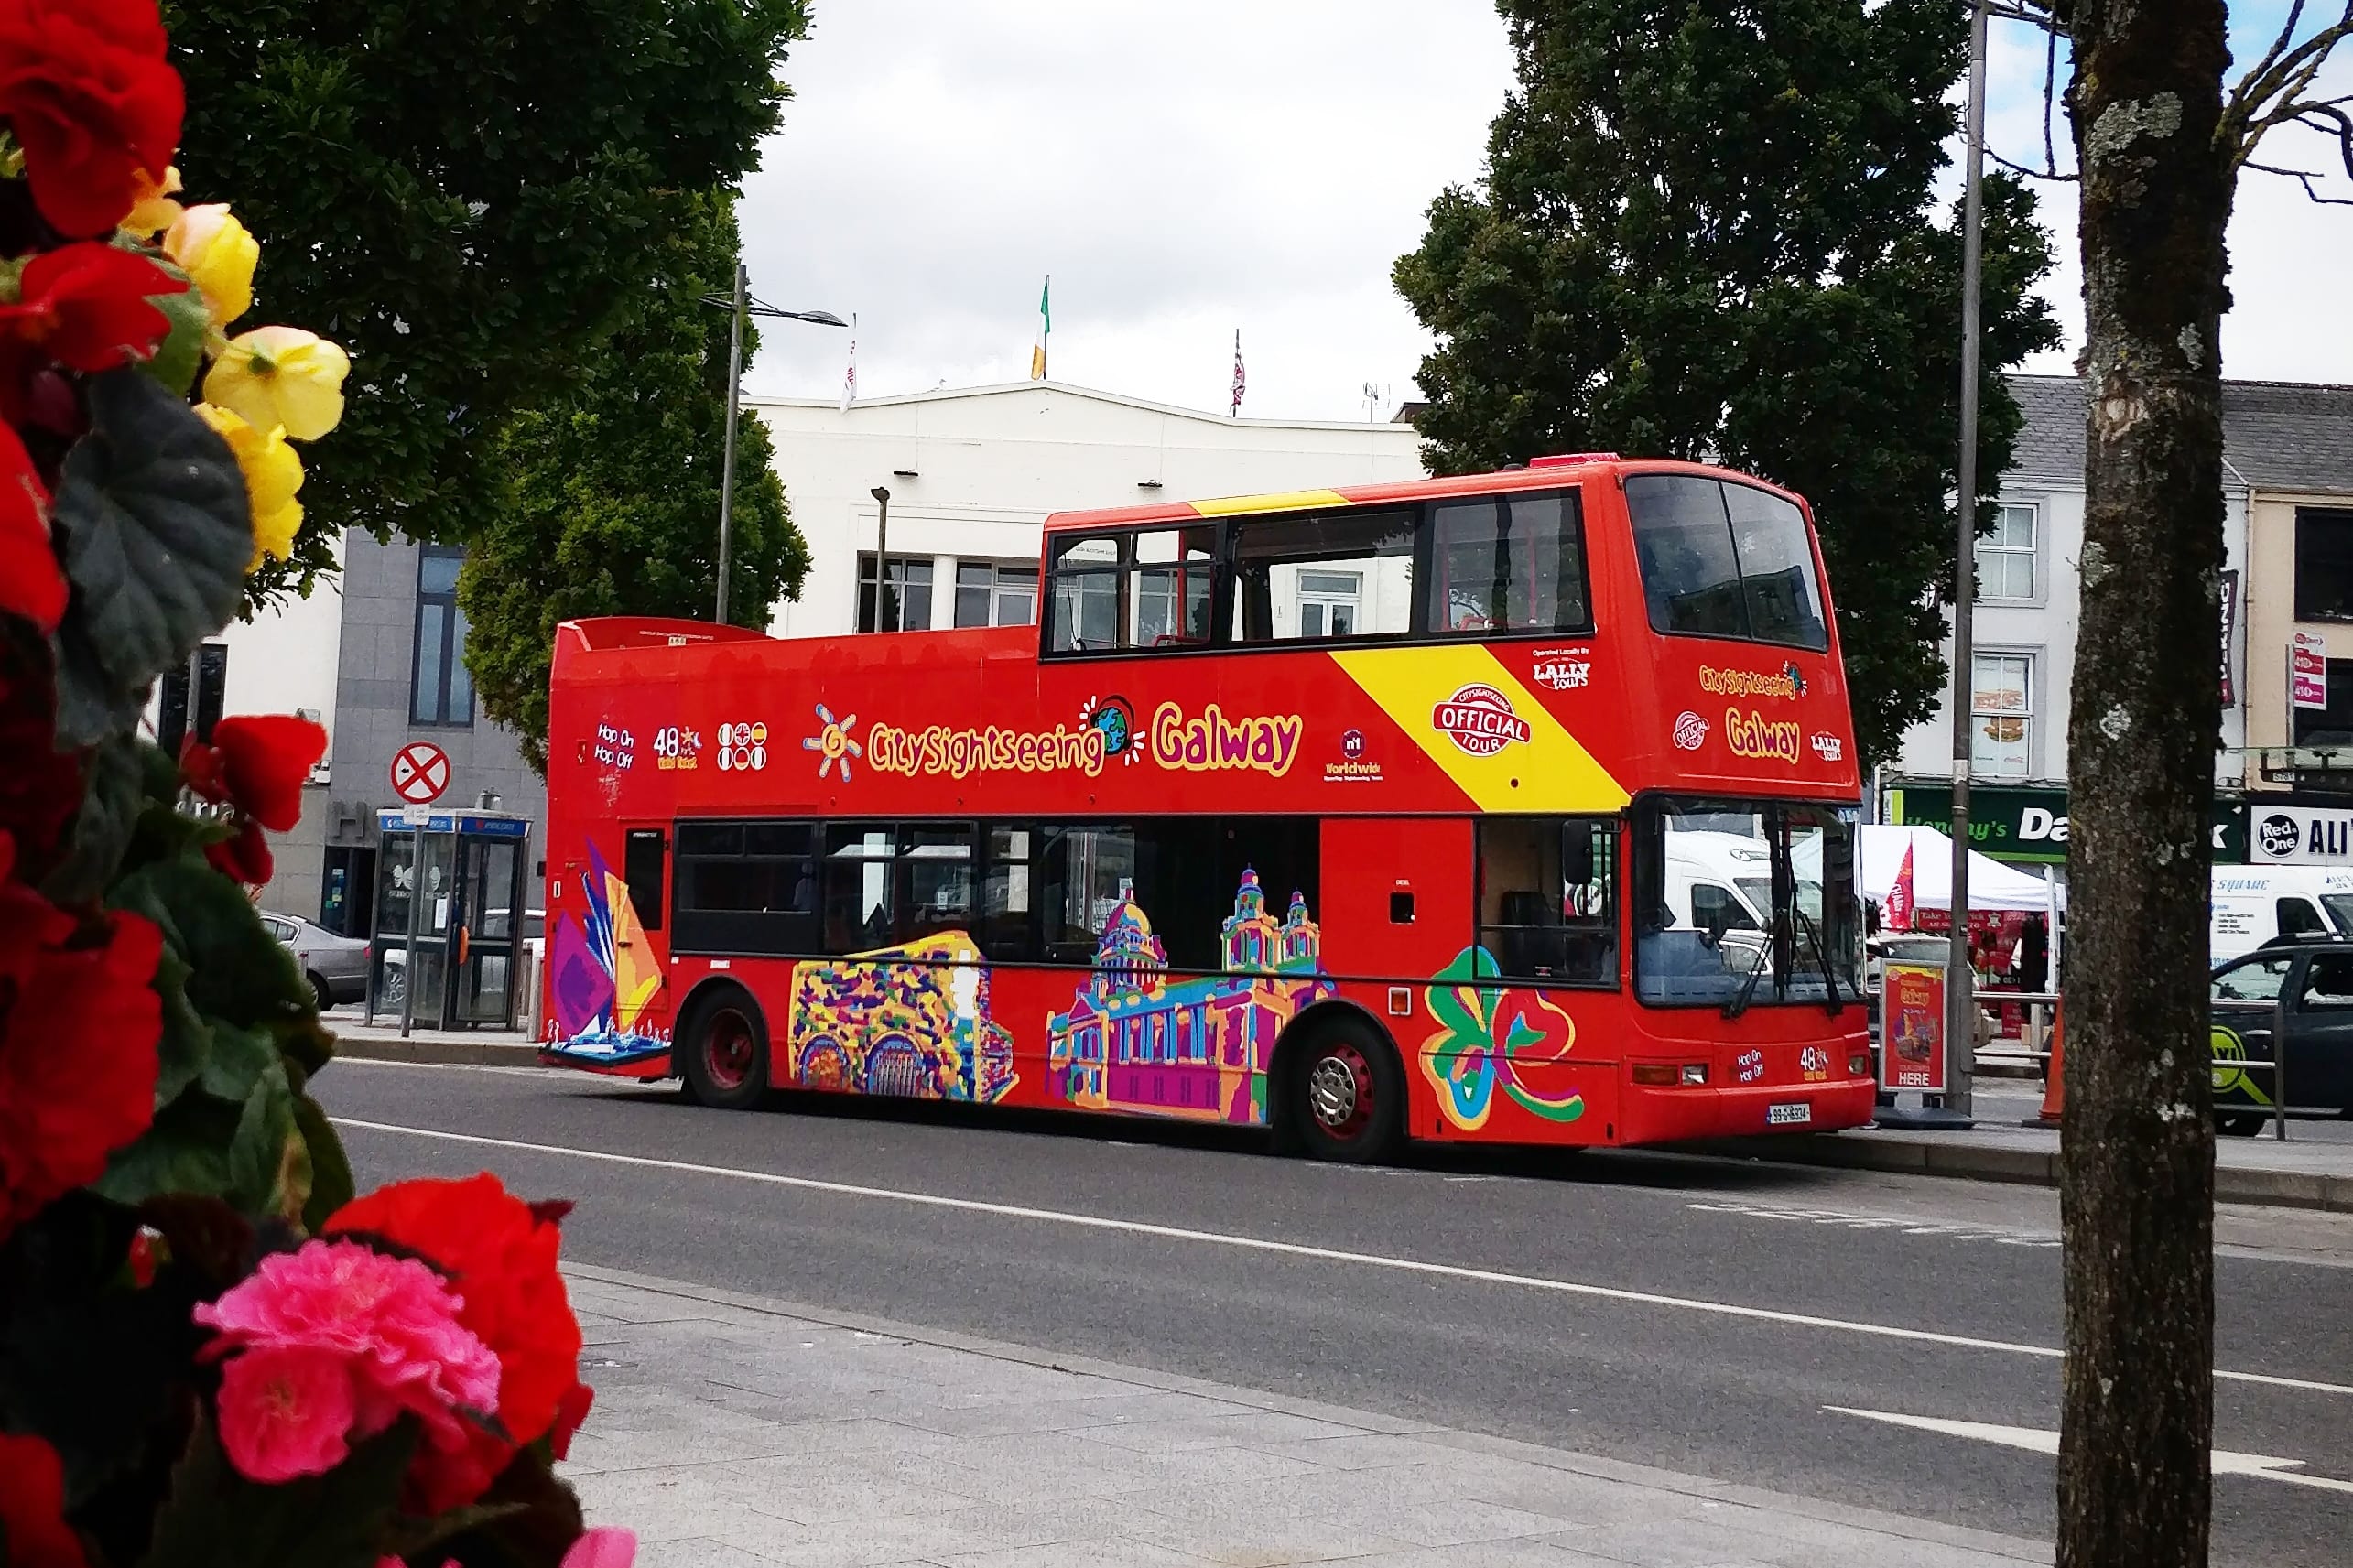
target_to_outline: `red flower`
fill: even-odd
[[[512,1458],[515,1447],[556,1433],[559,1413],[576,1420],[586,1410],[577,1374],[581,1336],[557,1268],[559,1230],[486,1173],[463,1180],[419,1179],[393,1184],[345,1206],[327,1221],[325,1233],[355,1232],[378,1236],[439,1264],[463,1302],[459,1321],[488,1345],[502,1364],[497,1417],[511,1442],[477,1429],[463,1455],[423,1454],[413,1476],[428,1512],[472,1502]]]
[[[29,621],[43,633],[54,630],[67,607],[67,586],[53,551],[49,521],[49,496],[19,437],[11,427],[0,422],[0,610]]]
[[[0,637],[0,838],[11,838],[18,878],[36,881],[51,868],[83,801],[81,753],[55,750],[53,680],[44,645],[21,638]]]
[[[0,1237],[55,1198],[102,1175],[111,1152],[136,1139],[151,1123],[162,1021],[160,998],[149,986],[161,953],[162,933],[146,918],[122,912],[84,925],[22,884],[5,881],[13,860],[13,842],[0,837]]]
[[[19,302],[0,307],[0,330],[48,358],[86,373],[102,373],[131,361],[150,359],[169,330],[169,321],[148,297],[184,292],[189,284],[172,276],[146,256],[92,241],[64,246],[32,257],[23,268]]]
[[[103,235],[128,215],[139,196],[142,174],[161,180],[178,147],[185,105],[181,78],[166,61],[167,39],[154,0],[6,0],[0,4],[0,108],[23,151],[33,198],[44,220],[73,239]]]
[[[0,1433],[0,1542],[5,1542],[9,1568],[84,1568],[87,1561],[77,1533],[63,1519],[63,1480],[60,1461],[51,1445],[38,1436]]]
[[[205,859],[214,869],[243,884],[257,888],[270,881],[274,873],[274,856],[258,824],[249,817],[241,822],[234,838],[205,846]]]
[[[299,822],[302,787],[312,767],[324,753],[328,737],[322,728],[311,720],[289,716],[225,717],[215,725],[209,746],[190,740],[182,748],[181,769],[188,784],[204,799],[232,804],[262,826],[275,831],[290,830]]]

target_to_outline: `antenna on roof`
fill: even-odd
[[[1367,407],[1368,423],[1379,422],[1379,410],[1388,401],[1391,389],[1389,384],[1378,384],[1369,381],[1362,384],[1361,396]]]

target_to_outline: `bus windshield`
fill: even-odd
[[[1636,989],[1640,1000],[1657,1005],[1768,1005],[1860,999],[1852,809],[1812,804],[1653,798],[1636,811]]]

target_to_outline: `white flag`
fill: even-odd
[[[856,377],[855,360],[857,316],[853,311],[848,362],[840,406],[841,412],[847,413],[856,398]]]

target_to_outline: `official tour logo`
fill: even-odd
[[[1708,730],[1708,721],[1695,711],[1686,710],[1677,716],[1673,731],[1674,743],[1677,748],[1686,751],[1697,751],[1706,741]]]
[[[1528,722],[1517,715],[1507,697],[1490,686],[1476,683],[1462,686],[1451,697],[1434,706],[1432,727],[1448,735],[1461,751],[1475,757],[1491,756],[1511,743],[1530,741],[1533,731]]]

